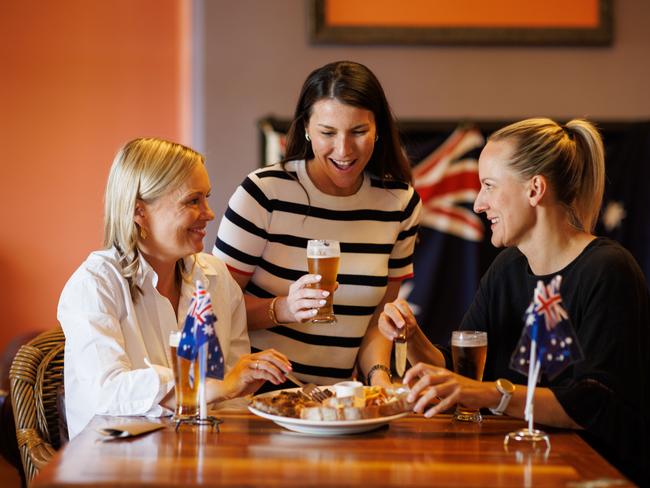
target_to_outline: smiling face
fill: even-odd
[[[357,192],[363,182],[363,172],[374,150],[376,131],[374,116],[371,111],[344,104],[335,99],[327,98],[314,103],[306,131],[310,138],[314,159],[308,162],[309,175],[316,187],[325,193],[332,195],[344,196],[351,195]]]
[[[148,234],[145,239],[140,238],[138,245],[144,254],[162,262],[174,263],[179,259],[201,251],[203,247],[203,240],[206,234],[206,227],[208,222],[214,219],[214,214],[207,203],[210,192],[210,184],[207,172],[203,164],[195,164],[193,171],[187,179],[177,188],[171,190],[150,203],[139,201],[136,208],[136,221]]]
[[[507,165],[514,150],[513,143],[505,139],[497,141],[489,141],[482,151],[479,160],[479,176],[481,184],[481,189],[474,203],[474,212],[479,213],[485,213],[491,224],[492,237],[491,242],[495,247],[518,246],[526,237],[535,222],[534,209],[529,200],[529,182],[524,180]]]

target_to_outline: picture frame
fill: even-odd
[[[315,44],[383,45],[455,45],[478,46],[495,45],[518,46],[610,46],[613,38],[613,0],[573,0],[569,3],[543,0],[530,0],[514,2],[522,10],[513,13],[513,0],[481,0],[480,5],[474,0],[450,0],[437,3],[445,6],[444,15],[432,12],[430,0],[410,0],[406,2],[395,2],[387,0],[311,0],[309,19],[310,41]],[[487,9],[481,15],[472,5]]]

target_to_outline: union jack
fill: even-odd
[[[208,351],[206,376],[223,380],[224,370],[224,362],[223,353],[216,334],[215,325],[218,320],[213,310],[210,296],[201,282],[197,281],[195,290],[192,296],[178,348],[178,355],[194,362],[199,354],[199,350],[204,344],[208,344]],[[194,368],[189,368],[191,375]],[[194,379],[190,378],[192,384]]]
[[[478,242],[483,239],[484,227],[479,217],[471,210],[464,208],[461,204],[473,204],[480,188],[478,173],[478,165],[476,159],[463,157],[470,151],[483,146],[486,141],[479,130],[470,126],[463,126],[456,129],[443,144],[438,147],[415,166],[413,170],[414,186],[423,203],[421,225],[465,239]]]
[[[568,315],[562,306],[562,299],[560,294],[561,276],[557,274],[547,286],[540,280],[533,293],[533,299],[526,311],[525,318],[525,325],[519,342],[511,358],[511,368],[525,375],[529,374],[531,349],[539,362],[541,371],[551,380],[571,364],[583,359],[583,353],[578,343],[576,335],[570,323]]]

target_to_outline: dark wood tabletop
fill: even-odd
[[[144,420],[112,417],[96,417],[82,433],[65,446],[34,480],[34,487],[87,487],[94,486],[148,487],[202,486],[247,487],[363,486],[367,488],[383,486],[407,487],[434,486],[574,486],[633,486],[573,431],[550,430],[551,451],[509,448],[504,450],[503,438],[508,432],[524,427],[524,422],[501,417],[486,417],[482,424],[472,425],[454,422],[446,414],[429,419],[414,415],[408,415],[372,432],[332,437],[327,437],[290,432],[270,421],[245,412],[223,414],[219,433],[204,427],[184,426],[177,433],[170,419],[146,419],[164,424],[165,428],[136,438],[102,442],[98,429],[107,425]]]

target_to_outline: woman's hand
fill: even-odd
[[[408,402],[415,402],[413,410],[418,413],[424,413],[424,417],[429,417],[452,408],[456,403],[461,403],[468,408],[479,408],[487,406],[493,387],[487,384],[461,376],[446,369],[423,363],[419,363],[406,372],[403,383],[410,385],[410,392],[408,396]]]
[[[278,321],[292,323],[300,323],[308,321],[318,313],[318,309],[326,304],[325,298],[329,296],[330,292],[322,289],[307,287],[320,282],[322,276],[313,274],[305,274],[290,286],[288,296],[277,300],[275,305],[276,309],[275,311]]]
[[[378,320],[378,326],[380,331],[384,337],[391,341],[405,333],[407,339],[413,336],[419,327],[415,318],[407,302],[401,298],[392,302],[386,303],[382,312]]]
[[[283,383],[286,379],[285,374],[292,370],[291,364],[285,355],[273,349],[269,349],[257,353],[244,355],[240,358],[232,369],[226,375],[224,379],[228,398],[233,398],[253,393],[259,389],[266,380],[276,385]]]

